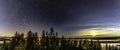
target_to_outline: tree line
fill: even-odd
[[[44,29],[42,34],[41,37],[39,37],[37,32],[35,32],[29,31],[27,34],[26,39],[24,33],[21,33],[21,34],[17,32],[15,34],[10,41],[10,43],[7,43],[5,40],[4,42],[2,46],[1,45],[1,50],[102,50],[102,47],[100,41],[99,43],[99,39],[97,42],[94,42],[91,38],[91,40],[84,39],[76,40],[72,39],[68,39],[63,36],[62,37],[58,37],[58,32],[55,32],[53,28],[51,28],[50,31],[45,31]],[[116,48],[115,50],[117,50]]]

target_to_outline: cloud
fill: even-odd
[[[93,37],[92,34],[94,32],[96,34],[95,37],[105,37],[116,36],[120,36],[120,28],[87,28],[89,29],[85,29],[78,31],[74,34],[73,33],[74,37]]]

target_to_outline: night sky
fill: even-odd
[[[21,32],[27,33],[30,29],[31,30],[34,32],[42,33],[42,30],[48,30],[52,27],[56,29],[54,30],[56,31],[63,35],[64,34],[70,35],[75,34],[84,34],[88,31],[90,30],[94,30],[101,31],[102,29],[102,33],[106,33],[108,34],[102,34],[105,35],[109,34],[109,33],[114,34],[114,31],[115,33],[117,29],[117,32],[120,31],[119,29],[120,27],[120,1],[118,0],[0,0],[0,33],[2,34],[15,33],[16,31]],[[109,32],[110,31],[108,30],[112,31],[113,32]],[[109,31],[107,32],[105,31]]]

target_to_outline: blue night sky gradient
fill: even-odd
[[[120,5],[119,0],[0,0],[0,32],[1,34],[10,33],[14,33],[15,31],[27,33],[30,30],[41,33],[43,29],[47,30],[51,27],[54,27],[56,31],[60,32],[62,34],[73,34],[79,31],[86,29],[95,28],[99,29],[104,28],[120,28]]]

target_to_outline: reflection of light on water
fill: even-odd
[[[0,44],[3,44],[4,42],[4,41],[2,41],[0,41]],[[6,43],[10,43],[10,41],[5,41],[6,42]]]
[[[119,39],[101,39],[103,40],[99,39],[101,40],[92,39],[93,42],[98,42],[98,40],[101,44],[102,50],[106,50],[106,44],[107,44],[109,48],[109,46],[113,48],[111,49],[114,49],[114,47],[118,48],[119,50],[120,46],[119,40],[120,41]],[[91,39],[79,39],[81,40],[77,39],[73,39],[78,41],[83,40],[91,41]],[[109,42],[110,42],[110,43],[109,44]],[[116,42],[116,43],[115,44],[115,42]]]
[[[3,41],[0,41],[0,44],[3,44]]]
[[[120,45],[120,43],[108,43],[108,45],[110,45],[111,47],[111,45],[115,46]],[[101,45],[106,45],[106,43],[101,43]]]
[[[120,45],[120,43],[107,43],[107,45],[112,46],[120,47],[120,46],[117,45]],[[102,50],[106,50],[106,43],[101,43],[102,49]]]
[[[106,44],[104,43],[100,44],[102,45],[102,50],[106,50]]]
[[[10,41],[6,41],[6,43],[10,43]]]

